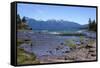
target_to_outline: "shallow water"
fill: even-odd
[[[45,56],[43,55],[48,56],[54,56],[52,55],[57,56],[61,56],[65,54],[65,52],[69,52],[70,50],[70,48],[69,47],[64,45],[65,41],[69,39],[72,39],[79,40],[80,37],[76,36],[57,36],[50,34],[45,34],[33,33],[29,32],[31,33],[27,32],[19,32],[17,35],[19,39],[25,39],[23,40],[27,39],[31,39],[32,41],[32,46],[29,45],[31,44],[26,44],[26,43],[21,45],[20,47],[29,52],[32,52],[36,54],[36,56]]]

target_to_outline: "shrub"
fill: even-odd
[[[18,46],[24,43],[24,41],[19,39],[17,39],[17,46]]]
[[[75,41],[74,43],[73,39],[68,39],[70,40],[66,40],[66,44],[65,45],[69,46],[71,48],[75,48],[76,46]]]
[[[84,37],[82,36],[80,36],[80,41],[83,41],[84,39]]]
[[[29,53],[24,51],[24,49],[18,48],[17,49],[17,63],[20,64],[25,64],[30,63],[28,64],[35,63],[39,63],[39,61],[36,61],[36,57],[34,53]]]

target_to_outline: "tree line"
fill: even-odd
[[[21,19],[20,15],[18,13],[17,16],[17,29],[26,29],[33,30],[30,28],[29,27],[26,22],[28,21],[26,20],[25,16]]]
[[[17,18],[17,24],[26,23],[25,15],[21,20],[21,18],[19,14],[18,13]]]
[[[89,19],[88,23],[89,21],[88,27],[89,31],[97,31],[97,24],[95,20],[91,20],[91,18],[89,18]]]

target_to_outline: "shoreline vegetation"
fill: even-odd
[[[24,48],[19,48],[20,45],[26,43],[28,43],[22,40],[17,39],[17,61],[18,65],[23,64],[35,64],[39,63],[37,64],[41,63],[36,59],[36,55],[33,53],[28,52],[23,49]]]
[[[19,65],[22,64],[35,64],[48,63],[65,62],[83,61],[87,61],[96,60],[96,30],[97,32],[96,27],[96,22],[93,20],[92,22],[90,18],[89,20],[89,27],[81,28],[82,29],[86,29],[86,31],[82,31],[72,32],[70,33],[66,31],[67,32],[58,32],[54,31],[56,32],[42,31],[34,31],[34,29],[30,28],[26,22],[27,22],[24,16],[21,20],[19,14],[17,17],[17,62]]]

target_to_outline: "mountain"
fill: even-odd
[[[37,20],[29,18],[26,18],[28,25],[34,30],[76,30],[81,28],[83,26],[79,24],[78,23],[69,21],[59,20],[49,20],[45,21],[41,20]]]
[[[89,28],[89,24],[86,24],[82,25],[83,26],[79,29],[88,29]]]

